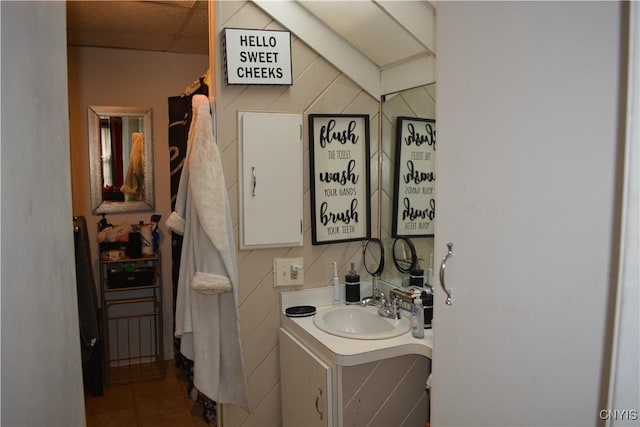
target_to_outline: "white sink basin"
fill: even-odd
[[[410,323],[409,319],[402,317],[400,320],[384,318],[377,313],[377,308],[370,306],[366,307],[354,306],[341,306],[321,311],[315,314],[313,320],[314,324],[320,329],[330,334],[351,339],[370,340],[391,338],[404,334],[410,330]]]

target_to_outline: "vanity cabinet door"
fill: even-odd
[[[289,427],[308,426],[306,427],[332,426],[332,394],[331,367],[325,363],[312,353],[301,343],[284,329],[280,329],[280,352],[281,388],[283,427]]]
[[[298,114],[240,112],[238,118],[239,130],[239,174],[240,220],[240,249],[301,246],[303,241],[303,169],[302,116]]]

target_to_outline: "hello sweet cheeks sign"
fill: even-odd
[[[311,189],[312,243],[315,245],[369,239],[370,235],[369,125],[369,115],[342,115],[310,114],[309,119],[309,130]]]
[[[286,31],[260,30],[223,28],[224,58],[227,84],[276,85],[292,85],[291,39],[290,32]]]

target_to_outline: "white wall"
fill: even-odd
[[[1,2],[2,56],[2,132],[2,300],[1,305],[2,327],[2,425],[19,426],[51,425],[82,426],[85,422],[78,322],[70,182],[66,49],[65,2]]]
[[[97,223],[101,217],[91,214],[89,151],[87,121],[87,108],[92,105],[111,106],[147,106],[152,107],[155,192],[155,212],[162,215],[160,227],[162,259],[165,358],[173,358],[173,334],[171,260],[171,243],[170,232],[164,224],[170,212],[170,179],[168,129],[168,97],[180,95],[187,86],[206,72],[209,65],[209,55],[179,54],[117,49],[69,47],[69,112],[73,199],[73,215],[84,215],[87,220],[96,280],[99,280],[97,237]],[[137,223],[141,220],[148,221],[152,212],[127,214],[110,214],[106,216],[111,224]]]
[[[278,333],[280,318],[279,289],[292,290],[288,288],[273,289],[273,257],[304,257],[305,288],[329,285],[332,274],[331,261],[337,261],[340,275],[344,276],[353,261],[363,280],[370,279],[362,267],[361,242],[355,242],[315,246],[311,244],[310,197],[307,115],[311,113],[370,114],[371,158],[376,159],[378,154],[379,102],[292,34],[293,86],[228,86],[224,84],[222,53],[218,49],[217,141],[221,151],[226,183],[230,200],[236,243],[238,243],[238,170],[237,111],[265,111],[304,114],[303,197],[304,246],[300,247],[238,251],[240,332],[243,347],[249,394],[250,413],[233,406],[225,406],[223,412],[224,426],[276,426],[281,424],[280,385]],[[283,29],[278,23],[251,2],[216,2],[217,36],[223,27],[236,28]],[[377,199],[378,195],[377,162],[371,162],[372,213],[371,217],[372,231],[375,236],[378,220]],[[221,46],[219,38],[215,46]]]

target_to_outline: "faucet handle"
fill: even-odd
[[[380,304],[381,306],[385,306],[387,304],[387,300],[385,296],[384,292],[380,291],[377,292],[379,292],[379,296]]]
[[[392,304],[391,302],[392,311],[395,317],[399,320],[401,317],[400,306],[398,303],[398,298],[394,295],[392,295]]]
[[[360,304],[363,307],[365,307],[369,305],[376,305],[376,301],[374,296],[370,296],[372,297],[366,297],[361,299]]]

